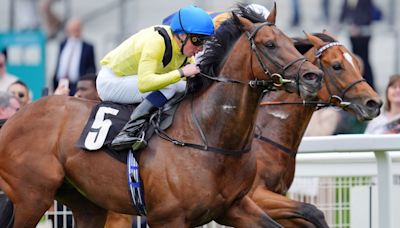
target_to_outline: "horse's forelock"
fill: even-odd
[[[338,41],[334,38],[324,33],[314,33],[311,35],[313,35],[321,39],[322,41],[327,42],[336,42]]]
[[[308,51],[313,47],[313,45],[307,38],[303,38],[295,37],[296,38],[292,38],[294,42],[294,44],[296,48],[301,54],[305,54]],[[327,42],[334,42],[338,41],[336,40],[332,37],[324,33],[315,33],[311,34],[321,39],[322,41]]]

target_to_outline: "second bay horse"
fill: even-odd
[[[216,35],[216,39],[210,42],[210,49],[205,53],[201,68],[206,85],[182,101],[178,109],[173,124],[166,132],[172,138],[198,145],[201,149],[178,145],[154,136],[139,158],[141,178],[144,192],[148,224],[152,227],[195,227],[213,220],[226,225],[238,227],[280,227],[245,194],[251,189],[256,172],[256,156],[249,150],[253,139],[258,107],[264,90],[271,86],[271,75],[277,73],[295,82],[281,87],[289,91],[297,92],[304,98],[312,98],[320,87],[322,72],[302,56],[295,48],[292,41],[275,26],[276,9],[275,5],[267,20],[261,23],[254,23],[243,17],[233,16],[225,33]],[[34,228],[55,198],[72,210],[77,227],[103,227],[108,210],[126,214],[139,214],[133,206],[129,193],[126,166],[100,151],[86,152],[75,145],[96,102],[71,97],[51,96],[39,100],[25,107],[8,120],[0,132],[0,187],[12,201],[14,208],[13,227],[18,228]]]
[[[303,102],[297,95],[278,92],[269,94],[263,98],[263,102],[278,101],[286,104],[261,107],[257,122],[258,129],[256,138],[253,144],[252,150],[257,156],[257,174],[249,195],[254,201],[259,206],[274,219],[285,227],[328,227],[322,212],[312,205],[291,200],[284,196],[293,182],[295,172],[296,156],[299,145],[313,113],[316,109],[316,104],[298,105]],[[308,59],[324,71],[323,85],[318,94],[319,101],[326,104],[334,97],[350,104],[342,107],[347,111],[351,112],[360,120],[370,120],[379,115],[382,102],[379,96],[366,82],[362,76],[358,59],[340,43],[329,34],[322,33],[317,36],[307,35],[308,39],[297,39],[296,46],[309,49],[305,55]],[[286,103],[298,103],[297,105]]]

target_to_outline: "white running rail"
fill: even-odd
[[[319,153],[342,152],[373,152],[376,159],[377,169],[378,197],[378,203],[379,211],[378,215],[379,221],[379,227],[394,228],[394,224],[391,224],[392,216],[395,216],[392,210],[392,186],[393,182],[392,165],[392,161],[388,153],[391,151],[400,151],[400,135],[355,135],[321,136],[323,137],[305,137],[302,142],[299,149],[299,153]]]

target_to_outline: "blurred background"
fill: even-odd
[[[101,1],[89,0],[84,1],[76,0],[0,0],[0,48],[7,48],[8,56],[8,71],[23,80],[32,90],[34,99],[40,98],[42,87],[52,87],[51,80],[55,74],[60,42],[65,38],[64,29],[66,22],[69,18],[76,17],[82,21],[82,37],[94,45],[97,70],[99,66],[98,62],[104,55],[119,43],[142,28],[152,25],[161,23],[162,19],[172,13],[179,8],[188,4],[195,4],[209,11],[224,11],[230,9],[238,1],[222,0],[215,1],[207,0],[198,1],[178,0],[161,1],[149,0],[105,0]],[[291,36],[303,36],[302,31],[313,32],[320,32],[325,29],[335,36],[351,50],[348,23],[341,23],[340,17],[344,0],[278,0],[277,5],[277,25],[285,32]],[[400,4],[394,0],[375,0],[374,5],[381,11],[380,19],[373,21],[371,27],[370,54],[370,61],[376,88],[382,95],[389,76],[400,71],[399,66],[400,61],[399,52],[399,13]],[[270,9],[274,1],[268,0],[255,0],[250,3],[258,3]]]

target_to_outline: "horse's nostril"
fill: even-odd
[[[382,106],[382,102],[381,101],[377,101],[370,99],[372,100],[368,100],[366,103],[367,107],[371,108],[372,109],[378,109]]]
[[[318,75],[314,73],[306,73],[304,76],[305,79],[308,80],[316,80],[318,77]]]

